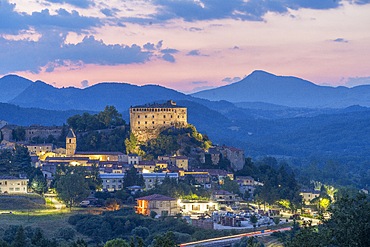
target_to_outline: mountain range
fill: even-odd
[[[192,94],[192,96],[215,101],[220,100],[225,100],[231,102],[262,102],[292,107],[327,108],[336,108],[347,107],[353,105],[370,106],[370,85],[365,85],[349,88],[342,86],[338,87],[320,86],[308,81],[296,77],[286,76],[278,76],[262,71],[255,71],[240,81],[232,84],[212,89],[202,91]]]
[[[103,110],[106,105],[114,105],[123,115],[125,119],[129,119],[129,106],[164,101],[171,99],[188,108],[188,122],[194,124],[201,133],[207,134],[215,144],[226,144],[244,149],[247,156],[255,158],[267,156],[282,157],[296,163],[296,167],[300,167],[296,172],[313,160],[338,160],[346,165],[341,165],[341,175],[349,183],[355,179],[357,184],[370,184],[370,177],[368,160],[370,137],[370,110],[369,106],[370,86],[360,86],[352,88],[319,86],[307,81],[293,77],[277,76],[261,71],[256,71],[239,82],[225,86],[188,95],[163,87],[155,85],[138,86],[125,83],[100,83],[84,89],[70,87],[66,88],[56,88],[41,81],[34,82],[15,75],[9,75],[0,79],[0,120],[4,120],[12,124],[25,125],[39,124],[44,125],[62,125],[70,116],[88,111],[91,113]],[[331,174],[330,168],[327,174],[321,174],[324,178]]]
[[[54,110],[83,110],[100,111],[107,105],[113,105],[121,111],[125,111],[131,106],[155,101],[171,99],[178,100],[188,100],[200,103],[199,99],[204,99],[208,101],[227,101],[235,104],[243,109],[243,104],[249,106],[264,103],[270,107],[274,105],[291,107],[316,108],[342,108],[354,105],[370,106],[370,85],[366,85],[349,88],[342,86],[338,87],[320,86],[313,83],[296,77],[286,76],[278,76],[262,71],[255,71],[242,80],[232,84],[187,95],[177,91],[156,85],[139,86],[126,83],[101,83],[82,89],[72,87],[62,88],[57,88],[41,81],[33,82],[27,79],[14,75],[3,76],[0,80],[0,89],[2,93],[0,97],[0,102],[13,104],[24,107],[33,107]]]

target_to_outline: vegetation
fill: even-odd
[[[157,157],[161,155],[173,155],[179,153],[189,156],[191,148],[201,148],[207,150],[212,144],[208,137],[208,136],[200,134],[192,124],[188,124],[188,126],[183,128],[175,128],[175,127],[163,130],[158,136],[157,138],[149,140],[147,143],[140,144],[132,133],[129,138],[125,140],[126,147],[127,153],[136,153],[140,155],[144,155],[148,159],[152,159]]]
[[[10,175],[15,177],[19,177],[19,175],[25,175],[29,180],[29,186],[37,193],[41,194],[45,192],[47,188],[46,180],[39,168],[34,168],[36,167],[31,166],[31,159],[27,148],[23,146],[17,145],[13,150],[7,149],[0,150],[0,175]]]
[[[102,180],[98,179],[97,171],[92,170],[88,171],[83,167],[75,167],[59,166],[54,180],[54,186],[58,195],[58,198],[64,202],[69,208],[76,205],[89,195],[90,189],[96,190],[94,189],[101,187],[101,181]]]
[[[163,180],[162,184],[156,184],[154,188],[149,191],[148,191],[141,193],[141,195],[160,194],[176,198],[186,198],[189,196],[197,198],[197,197],[201,198],[206,197],[204,198],[208,198],[210,197],[210,193],[209,191],[202,188],[195,187],[190,185],[187,181],[178,181],[175,179],[171,179],[167,177]]]
[[[21,225],[13,225],[1,228],[0,235],[0,246],[3,247],[87,247],[87,243],[83,240],[77,240],[75,243],[70,236],[74,236],[74,230],[70,228],[65,228],[59,229],[59,233],[51,238],[46,236],[45,232],[40,228],[24,227]]]
[[[123,182],[123,187],[126,188],[130,186],[134,186],[135,185],[140,186],[144,186],[144,180],[142,175],[138,173],[136,168],[134,167],[131,168],[131,169],[126,172]]]
[[[242,170],[236,172],[236,175],[251,176],[258,181],[262,182],[265,185],[257,187],[255,191],[255,197],[258,202],[273,204],[277,204],[293,211],[300,206],[302,199],[299,193],[301,188],[295,178],[295,174],[287,164],[283,163],[278,164],[277,160],[275,158],[267,157],[254,164],[250,158],[246,159],[246,162]]]
[[[370,246],[370,240],[367,235],[370,231],[370,227],[368,223],[370,220],[370,200],[369,196],[362,193],[358,193],[355,195],[350,195],[345,193],[339,196],[336,201],[330,208],[331,218],[323,222],[323,224],[315,227],[307,226],[301,227],[295,226],[290,233],[279,234],[281,239],[285,242],[285,246],[289,247],[308,246],[312,247],[327,246],[356,246],[361,247]]]
[[[94,114],[84,113],[81,115],[75,115],[67,119],[67,124],[77,132],[84,132],[96,130],[105,129],[125,125],[125,121],[122,119],[122,115],[118,112],[114,106],[106,106],[104,110],[98,114]]]
[[[130,243],[132,238],[136,239],[136,246],[138,246],[141,238],[144,246],[176,246],[175,244],[188,241],[202,239],[212,237],[222,236],[231,233],[222,231],[208,230],[204,230],[191,226],[184,219],[173,217],[163,217],[156,219],[135,214],[131,209],[122,209],[119,211],[111,212],[107,212],[103,215],[74,215],[69,218],[69,223],[75,227],[76,231],[92,239],[94,243],[98,243],[107,242],[108,240],[120,238]]]

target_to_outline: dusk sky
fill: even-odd
[[[17,74],[32,80],[41,80],[58,87],[74,86],[82,88],[100,82],[126,82],[139,85],[156,84],[186,92],[224,85],[237,81],[256,70],[263,70],[279,75],[290,75],[300,77],[321,85],[340,85],[353,86],[361,84],[370,84],[370,0],[182,0],[0,0],[0,75]]]

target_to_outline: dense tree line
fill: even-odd
[[[41,194],[47,191],[47,187],[46,180],[43,175],[40,169],[36,168],[31,165],[31,159],[27,148],[23,146],[16,145],[14,149],[6,149],[0,150],[0,175],[9,175],[17,177],[20,175],[26,176],[29,180],[29,186],[37,193]]]
[[[85,241],[80,239],[76,241],[74,241],[76,233],[74,229],[70,227],[61,228],[56,232],[55,236],[50,237],[46,237],[43,231],[39,228],[25,227],[16,225],[12,225],[1,229],[0,234],[0,247],[87,247],[88,245]]]
[[[278,234],[287,247],[307,247],[336,246],[351,246],[363,247],[370,246],[370,239],[368,235],[370,231],[370,197],[363,193],[358,193],[351,195],[347,193],[341,194],[341,196],[338,192],[337,201],[328,209],[331,214],[331,218],[324,221],[321,225],[312,227],[308,226],[303,226],[301,227],[295,226],[291,232]]]
[[[114,106],[106,106],[104,110],[98,114],[94,114],[84,113],[81,115],[75,115],[67,119],[67,124],[77,132],[83,132],[96,130],[105,129],[125,125],[125,121],[123,120],[121,115]]]
[[[149,246],[149,245],[157,247],[161,246],[175,246],[180,243],[212,237],[227,235],[231,233],[229,232],[210,230],[204,230],[191,226],[183,219],[175,217],[164,217],[156,219],[135,214],[131,209],[121,209],[123,210],[112,212],[108,212],[103,215],[74,215],[69,218],[68,222],[75,227],[76,231],[91,238],[94,243],[104,243],[112,239],[120,238],[130,243],[132,238],[143,240],[143,246]]]
[[[258,181],[264,184],[263,186],[258,186],[255,192],[255,199],[261,202],[271,204],[279,204],[284,207],[294,210],[301,205],[302,199],[299,194],[300,190],[300,187],[291,168],[285,163],[278,163],[275,158],[267,157],[255,163],[249,158],[247,158],[243,169],[237,172],[236,175],[251,176]]]

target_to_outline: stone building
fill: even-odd
[[[234,147],[222,146],[221,152],[222,156],[229,160],[231,165],[234,170],[242,170],[245,163],[245,157],[244,150],[240,149]]]
[[[179,209],[177,204],[177,200],[174,198],[169,197],[162,195],[157,194],[153,194],[148,196],[137,198],[137,206],[135,207],[137,215],[138,214],[140,214],[148,216],[152,213],[150,212],[154,212],[159,216],[174,216],[179,213]]]
[[[138,106],[130,107],[130,128],[132,133],[137,137],[138,141],[143,142],[154,138],[164,129],[172,127],[181,127],[187,125],[187,107],[177,106],[174,101],[170,100],[163,104],[157,104],[157,103]]]

